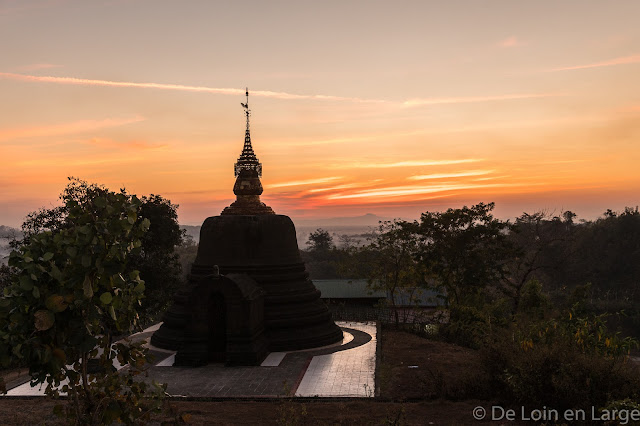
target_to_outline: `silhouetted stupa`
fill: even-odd
[[[233,191],[238,198],[219,215],[207,218],[201,228],[198,252],[189,276],[189,285],[177,294],[173,305],[164,316],[162,327],[152,336],[151,343],[160,348],[179,350],[175,363],[180,364],[181,350],[187,354],[190,339],[216,353],[208,355],[209,361],[224,360],[228,363],[259,363],[266,354],[263,347],[267,345],[268,351],[285,351],[303,349],[331,344],[342,339],[342,332],[333,322],[327,308],[320,299],[320,293],[309,279],[299,253],[294,224],[288,216],[279,215],[259,200],[263,190],[260,180],[262,167],[253,150],[250,138],[248,96],[247,89],[247,103],[243,105],[246,116],[246,130],[243,150],[234,167],[236,179]],[[237,346],[252,353],[234,358],[221,353]],[[201,354],[198,361],[187,361],[191,355],[182,356],[183,364],[199,365],[203,363]],[[193,337],[194,333],[200,335],[200,339]]]

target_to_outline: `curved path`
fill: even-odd
[[[185,367],[172,367],[175,352],[149,347],[156,360],[155,365],[148,369],[149,376],[145,380],[168,384],[167,392],[173,396],[180,396],[200,398],[273,398],[290,396],[311,397],[373,397],[375,389],[374,385],[376,350],[376,323],[352,322],[335,322],[344,331],[345,337],[342,343],[324,347],[292,352],[271,353],[261,366],[227,367],[221,364],[212,364],[202,367],[193,368]],[[44,387],[30,387],[27,375],[21,381],[17,381],[7,395],[12,396],[44,396]],[[142,332],[132,336],[133,340],[147,340],[160,325],[156,325]]]
[[[168,384],[167,392],[174,396],[197,397],[264,397],[268,398],[290,396],[370,397],[374,394],[375,359],[376,341],[376,327],[374,323],[336,322],[343,330],[354,338],[344,344],[293,352],[279,353],[273,358],[280,361],[277,365],[226,367],[221,364],[212,364],[199,368],[177,367],[167,368],[161,365],[170,365],[170,361],[160,363],[149,370],[149,379]]]

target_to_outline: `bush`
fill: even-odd
[[[483,351],[484,364],[492,378],[494,391],[507,403],[521,404],[533,408],[547,407],[562,410],[605,406],[610,401],[627,398],[636,398],[640,396],[640,374],[637,369],[627,363],[627,356],[631,348],[637,346],[636,341],[607,333],[603,316],[578,317],[566,312],[558,319],[515,324],[495,334]]]
[[[509,320],[510,306],[508,299],[499,299],[491,303],[484,304],[480,303],[475,303],[471,306],[467,305],[453,305],[450,309],[450,315],[449,322],[442,325],[439,329],[439,336],[448,342],[476,349],[482,348],[491,337],[493,333],[507,325]]]

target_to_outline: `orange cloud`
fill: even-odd
[[[640,55],[630,55],[632,56],[621,57],[605,61],[595,63],[565,67],[555,68],[548,71],[560,71],[582,69],[605,67],[620,65],[629,64],[640,63]]]
[[[308,191],[311,193],[333,191],[342,189],[346,189],[355,187],[359,187],[363,186],[361,185],[353,183],[351,184],[345,184],[331,187],[321,188],[315,188]]]
[[[72,122],[52,125],[7,129],[0,129],[0,142],[23,138],[50,136],[55,136],[67,134],[82,133],[96,130],[104,128],[115,127],[143,121],[146,119],[140,116],[126,118],[109,118],[101,120],[83,120]]]
[[[525,186],[518,183],[511,184],[505,183],[503,184],[448,184],[425,186],[399,186],[360,191],[348,194],[336,194],[326,197],[329,199],[351,199],[356,198],[383,197],[397,197],[399,196],[428,194],[451,191],[488,188],[511,187]],[[526,186],[545,185],[542,183],[528,183]]]
[[[494,170],[475,170],[473,171],[462,172],[450,173],[446,173],[423,175],[417,175],[408,177],[409,180],[420,180],[439,179],[457,177],[463,177],[485,175],[494,172]]]
[[[396,162],[384,163],[366,162],[368,163],[347,163],[337,165],[333,167],[346,168],[384,168],[407,167],[434,166],[459,164],[485,161],[482,159],[460,159],[456,160],[413,160]]]
[[[341,179],[341,177],[325,177],[327,178],[310,179],[306,180],[294,181],[271,184],[266,187],[270,188],[274,188],[294,186],[310,185],[315,184],[321,183],[325,183],[336,180]]]
[[[509,37],[503,40],[498,43],[498,46],[505,48],[509,48],[514,47],[521,46],[525,43],[523,43],[516,38],[518,37],[512,36]]]

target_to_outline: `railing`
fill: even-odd
[[[384,306],[378,307],[353,305],[331,304],[328,307],[334,320],[351,321],[376,321],[385,324],[395,324],[397,315],[397,322],[401,324],[434,324],[446,322],[448,320],[446,312],[432,308],[408,307],[394,307]]]

